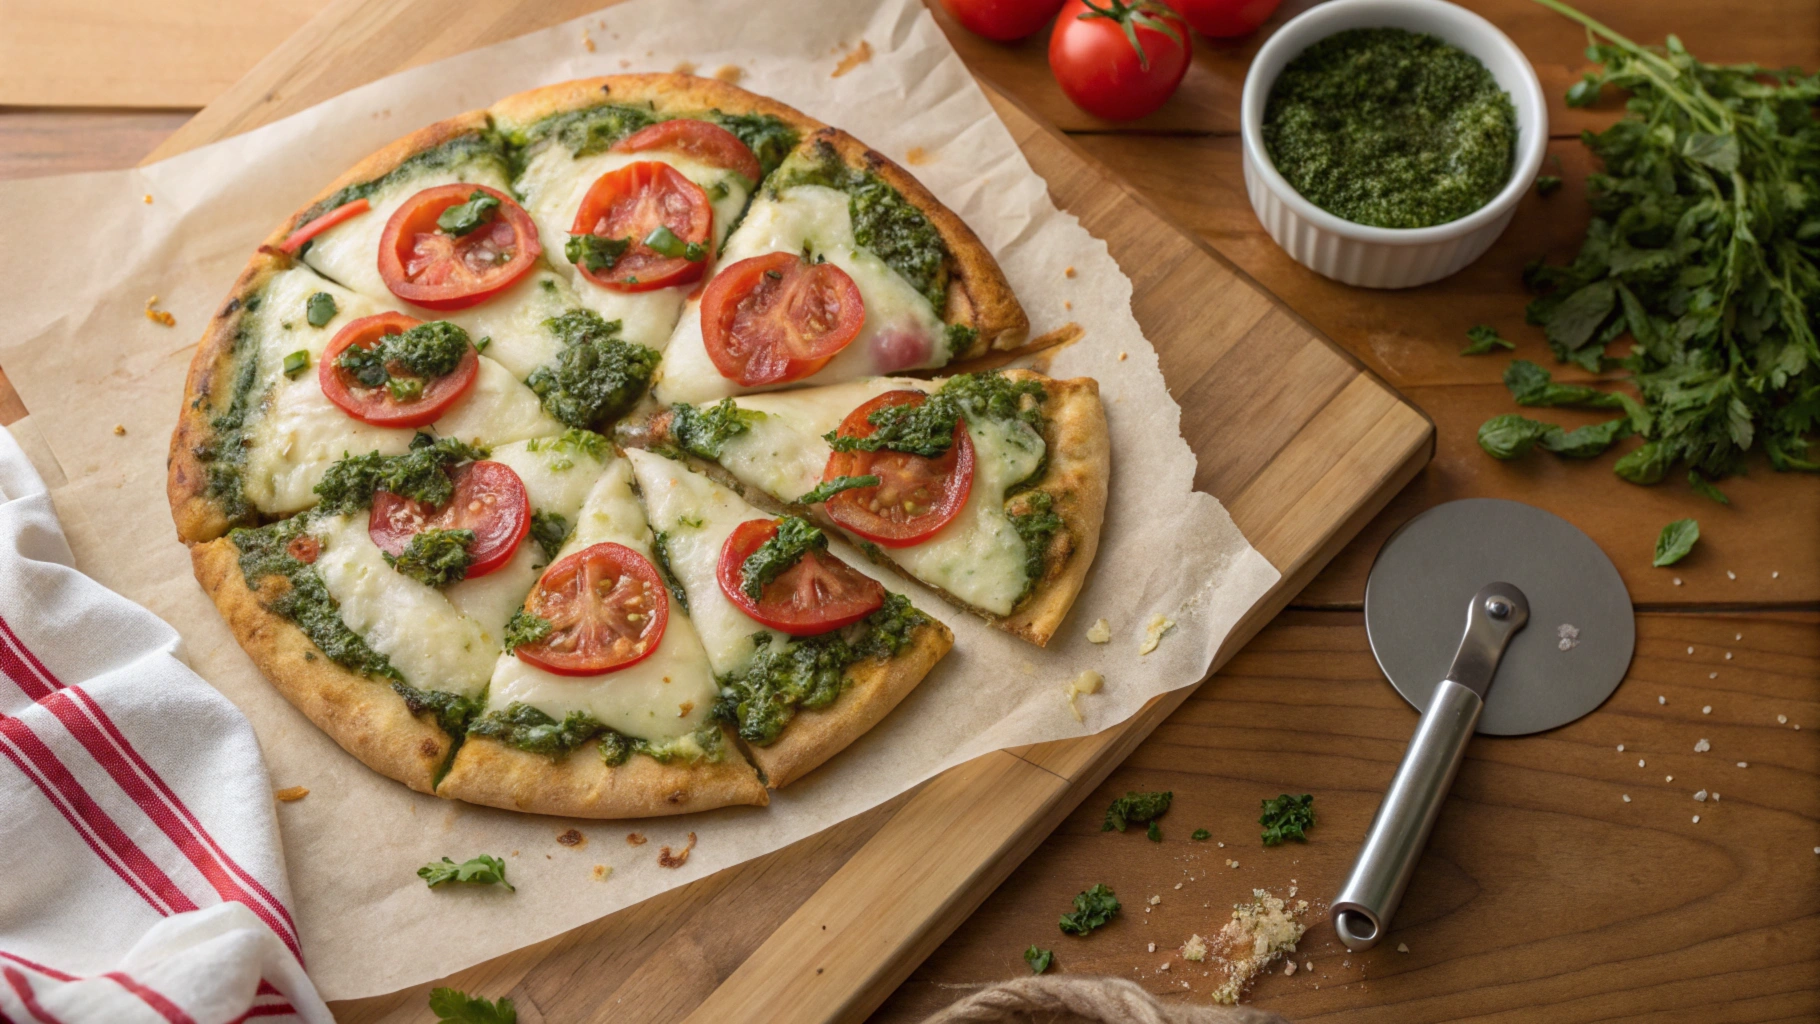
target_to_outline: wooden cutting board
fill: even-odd
[[[795,845],[438,982],[492,997],[512,995],[524,1021],[844,1021],[864,1018],[1190,691],[1160,696],[1125,725],[1097,736],[994,753],[947,772],[910,793]],[[1057,203],[1103,241],[1134,284],[1133,312],[1160,354],[1163,372],[1183,410],[1182,432],[1199,457],[1196,486],[1221,500],[1254,546],[1282,572],[1283,580],[1235,630],[1215,660],[1216,671],[1432,457],[1434,431],[1427,419],[1272,296],[1053,130],[988,85],[987,93]],[[556,24],[600,7],[598,0],[336,0],[147,158],[164,157],[262,125],[395,71]],[[343,1021],[427,1021],[426,987],[336,1005]]]

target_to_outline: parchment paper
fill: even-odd
[[[41,460],[81,568],[178,627],[192,666],[244,710],[256,728],[276,786],[308,786],[309,797],[279,808],[308,967],[326,998],[361,997],[419,983],[577,926],[667,889],[784,846],[886,800],[943,769],[997,748],[1101,731],[1133,715],[1150,696],[1201,680],[1227,631],[1279,577],[1212,497],[1191,490],[1195,464],[1151,349],[1130,312],[1131,286],[1100,242],[1058,210],[928,13],[914,0],[830,4],[801,0],[637,0],[561,26],[391,77],[264,128],[139,170],[0,184],[0,216],[11,230],[0,252],[0,362],[33,414],[21,432]],[[1113,482],[1101,548],[1086,590],[1047,651],[1005,636],[910,585],[912,599],[955,629],[956,648],[881,727],[765,807],[642,822],[577,822],[477,808],[411,793],[346,756],[263,681],[194,581],[163,497],[165,454],[193,344],[260,238],[358,157],[419,126],[540,84],[625,70],[673,70],[686,61],[705,74],[739,67],[742,84],[847,129],[911,169],[997,253],[1039,333],[1078,320],[1086,337],[1055,355],[1049,373],[1099,379],[1113,433]],[[517,890],[429,891],[414,874],[428,860],[506,855]],[[1079,699],[1085,725],[1069,714],[1063,687],[1085,667],[1104,673],[1105,690]],[[695,831],[700,841],[684,869],[658,868],[657,849]],[[1160,612],[1178,623],[1152,655],[1137,655],[1145,621]],[[147,320],[142,310],[151,295],[178,318],[175,330]],[[838,61],[864,40],[873,56],[835,78]],[[1082,635],[1102,615],[1112,623],[1112,642],[1093,646]],[[555,842],[573,824],[590,840],[576,849]],[[648,846],[627,847],[628,831],[648,834]],[[611,866],[604,883],[590,869]]]

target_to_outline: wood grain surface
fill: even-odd
[[[1201,40],[1185,90],[1151,120],[1115,130],[1074,112],[1048,79],[1040,40],[1009,48],[950,32],[966,60],[1091,152],[1422,406],[1439,428],[1437,457],[1281,615],[1125,760],[897,990],[874,1019],[910,1022],[980,985],[1024,973],[1020,952],[1033,941],[1055,949],[1060,971],[1115,973],[1199,1001],[1208,980],[1158,968],[1189,931],[1208,932],[1253,885],[1330,896],[1414,721],[1372,664],[1355,607],[1380,540],[1415,511],[1458,496],[1512,497],[1545,506],[1587,528],[1617,563],[1642,607],[1637,658],[1625,684],[1601,712],[1541,738],[1476,740],[1397,926],[1407,955],[1387,945],[1357,958],[1338,950],[1324,923],[1303,944],[1315,971],[1261,981],[1252,998],[1299,1021],[1805,1021],[1820,1018],[1820,779],[1820,530],[1820,496],[1811,479],[1759,470],[1727,484],[1734,508],[1687,502],[1680,488],[1635,489],[1594,465],[1493,463],[1470,440],[1479,421],[1512,408],[1498,378],[1507,357],[1457,357],[1465,326],[1489,322],[1520,344],[1520,356],[1548,364],[1538,331],[1523,325],[1517,270],[1536,255],[1567,259],[1586,217],[1582,181],[1589,165],[1573,134],[1614,117],[1613,109],[1566,112],[1557,97],[1581,66],[1579,32],[1524,0],[1471,0],[1525,49],[1548,90],[1567,187],[1546,202],[1532,198],[1492,252],[1452,280],[1398,294],[1339,287],[1293,265],[1262,233],[1243,194],[1232,130],[1246,61],[1264,36],[1228,45]],[[716,876],[459,978],[475,992],[515,994],[526,1022],[674,1018],[660,980],[691,1006],[746,957],[737,935],[690,912],[711,899],[729,900],[724,917],[770,931],[899,808],[889,804],[832,833],[772,856],[751,876]],[[1805,0],[1736,5],[1600,0],[1580,7],[1646,42],[1674,30],[1702,57],[1820,66],[1820,8]],[[130,166],[182,117],[170,112],[0,110],[0,178]],[[1162,786],[1178,794],[1161,846],[1097,830],[1104,803],[1117,793]],[[1264,850],[1255,842],[1254,801],[1283,791],[1315,792],[1321,817],[1308,845]],[[1059,935],[1053,921],[1077,890],[1107,881],[1127,900],[1126,915],[1089,940]],[[1703,520],[1702,550],[1674,571],[1647,568],[1649,540],[1660,522],[1692,513]],[[361,1019],[422,1019],[423,993],[415,990],[363,1009]],[[1184,837],[1205,826],[1229,846],[1210,850]],[[17,418],[16,399],[0,387],[0,423]],[[1690,799],[1699,787],[1721,793],[1717,805]],[[1147,916],[1139,904],[1152,892],[1164,900]],[[131,95],[86,101],[130,107]],[[1288,3],[1266,30],[1306,4]]]

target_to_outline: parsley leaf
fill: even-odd
[[[1023,958],[1029,966],[1033,974],[1040,974],[1045,972],[1051,965],[1053,961],[1053,954],[1052,950],[1039,949],[1035,944],[1031,944],[1023,954]]]
[[[1506,414],[1495,417],[1481,425],[1477,437],[1480,447],[1493,457],[1502,460],[1516,459],[1526,454],[1548,434],[1562,432],[1559,426],[1530,419],[1517,414]]]
[[[484,885],[499,884],[512,891],[516,889],[506,880],[506,864],[498,858],[483,854],[457,865],[448,857],[419,868],[417,874],[432,888],[450,882],[458,882]]]
[[[1603,453],[1613,444],[1631,433],[1630,420],[1625,416],[1602,423],[1585,426],[1567,432],[1558,428],[1540,438],[1538,443],[1543,449],[1564,457],[1573,458],[1591,458]]]
[[[320,508],[332,515],[367,508],[374,492],[381,489],[432,506],[440,506],[452,498],[453,484],[444,467],[456,462],[486,459],[488,451],[451,438],[432,439],[428,434],[417,434],[413,440],[411,450],[403,455],[387,456],[374,452],[344,457],[331,465],[314,491],[322,500]]]
[[[306,303],[306,320],[312,327],[321,328],[328,324],[339,312],[336,301],[331,294],[321,291],[311,294]]]
[[[474,530],[427,528],[413,535],[406,549],[396,556],[382,552],[385,561],[397,571],[430,587],[440,587],[463,579],[472,560],[469,550],[475,539]]]
[[[1689,470],[1688,481],[1693,490],[1699,494],[1723,505],[1730,505],[1730,499],[1712,483],[1704,478],[1696,470]]]
[[[643,393],[659,362],[659,352],[620,339],[621,321],[606,321],[589,309],[572,309],[543,323],[564,345],[555,358],[534,370],[525,381],[553,417],[572,427],[591,428],[623,414]]]
[[[1104,925],[1120,911],[1120,904],[1114,892],[1102,882],[1076,896],[1073,901],[1074,912],[1062,914],[1058,923],[1061,931],[1066,934],[1083,936]]]
[[[1208,830],[1204,829],[1197,829],[1191,834],[1191,838],[1196,841],[1206,841],[1212,837],[1212,833]]]
[[[777,521],[777,532],[743,561],[740,571],[743,591],[754,601],[760,600],[764,586],[793,566],[809,551],[827,548],[827,538],[821,530],[800,517],[786,516]]]
[[[1173,797],[1172,791],[1155,792],[1128,792],[1123,796],[1115,799],[1107,810],[1102,826],[1102,831],[1114,831],[1125,832],[1129,823],[1144,823],[1160,817],[1168,811]]]
[[[550,621],[527,611],[520,609],[515,611],[505,627],[503,635],[503,647],[508,653],[517,647],[538,642],[551,632],[553,625]]]
[[[1561,188],[1562,180],[1559,176],[1549,175],[1539,175],[1535,182],[1535,187],[1539,196],[1546,198]]]
[[[571,263],[590,273],[595,273],[611,269],[632,245],[630,238],[612,239],[588,233],[584,234],[572,234],[564,247],[564,253]]]
[[[1163,839],[1158,822],[1153,819],[1149,824],[1146,834],[1148,839],[1153,842],[1162,843]]]
[[[1306,842],[1305,830],[1315,824],[1315,818],[1312,806],[1312,795],[1306,794],[1299,797],[1283,794],[1276,798],[1261,801],[1263,810],[1259,822],[1263,827],[1262,836],[1263,846],[1279,845],[1288,839]]]
[[[517,1016],[512,1000],[503,996],[495,1003],[480,997],[474,997],[453,988],[439,987],[431,991],[428,1008],[435,1014],[439,1024],[516,1024]]]
[[[825,502],[837,494],[852,489],[880,486],[881,480],[875,475],[850,476],[842,475],[825,481],[796,499],[796,503],[805,505]]]
[[[1667,524],[1661,531],[1656,542],[1652,566],[1664,567],[1677,563],[1692,550],[1700,535],[1698,522],[1693,519],[1682,519]]]
[[[1462,351],[1462,355],[1478,355],[1492,353],[1497,347],[1512,351],[1516,347],[1514,343],[1500,336],[1496,329],[1486,325],[1475,325],[1466,332],[1470,343]]]
[[[495,211],[500,205],[500,200],[477,188],[470,196],[467,202],[446,208],[437,218],[437,226],[442,232],[454,236],[463,236],[477,229],[492,219]]]
[[[547,561],[554,561],[557,555],[570,533],[570,527],[565,517],[558,513],[539,510],[534,512],[529,530],[530,536],[539,546],[543,552]]]
[[[421,394],[424,380],[444,376],[454,371],[470,346],[469,335],[461,328],[447,320],[422,323],[398,334],[388,335],[370,349],[357,345],[348,346],[336,359],[336,365],[366,388],[388,387],[397,400],[404,401]],[[394,367],[411,376],[400,376],[394,373]]]

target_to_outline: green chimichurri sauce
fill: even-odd
[[[1263,138],[1274,166],[1303,197],[1325,210],[1355,223],[1388,228],[1420,228],[1454,221],[1486,205],[1512,176],[1517,128],[1512,101],[1477,59],[1433,36],[1389,28],[1345,30],[1314,44],[1284,68],[1271,90],[1263,120]]]

